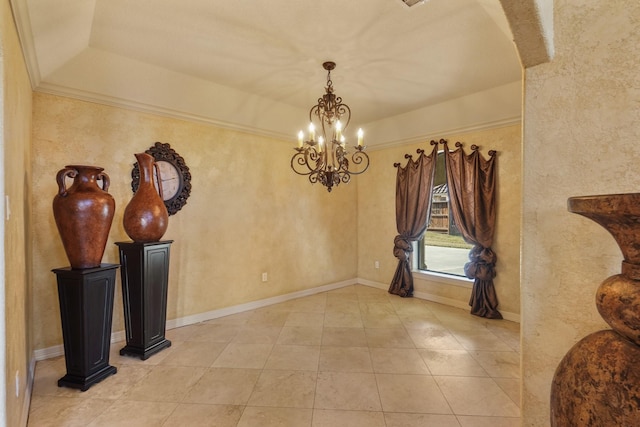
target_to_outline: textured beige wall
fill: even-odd
[[[471,145],[477,144],[485,157],[491,149],[497,150],[498,187],[496,229],[494,249],[498,257],[496,268],[497,276],[494,282],[500,304],[499,309],[516,314],[520,314],[520,258],[521,174],[521,128],[519,124],[505,127],[459,134],[440,136],[448,140],[451,149],[457,140],[464,144],[465,151],[469,152]],[[397,162],[406,165],[405,152],[416,156],[416,149],[421,148],[429,151],[432,147],[427,143],[405,145],[370,151],[372,164],[370,170],[358,178],[358,277],[380,283],[390,284],[397,265],[397,260],[393,255],[393,240],[397,234],[395,218],[395,189],[396,169],[392,165]],[[417,278],[414,282],[416,292],[425,292],[436,296],[469,303],[470,289]],[[378,259],[381,268],[375,270],[374,263]]]
[[[30,341],[30,296],[28,287],[29,279],[28,267],[30,260],[29,245],[25,238],[28,233],[30,209],[29,200],[31,125],[31,108],[32,92],[12,18],[8,2],[2,1],[0,5],[0,63],[2,67],[0,74],[2,99],[0,108],[2,112],[0,128],[2,132],[0,143],[4,152],[4,193],[9,199],[11,214],[8,220],[4,219],[6,213],[2,212],[5,230],[4,239],[5,306],[4,311],[6,326],[6,359],[5,363],[6,391],[6,419],[0,419],[0,425],[17,426],[26,424],[26,419],[22,419],[24,406],[29,398],[26,393],[29,364],[32,353],[32,347]],[[16,372],[18,376],[19,394],[16,397]]]
[[[589,333],[607,327],[597,313],[594,301],[595,292],[601,280],[620,271],[621,254],[613,240],[602,227],[587,219],[568,212],[566,206],[568,196],[636,192],[640,187],[638,160],[640,156],[640,30],[640,3],[636,0],[556,0],[555,5],[555,57],[551,62],[526,70],[525,82],[524,126],[523,285],[523,419],[526,426],[549,426],[549,393],[553,373],[560,360],[573,344]]]
[[[34,99],[34,172],[33,176],[34,262],[35,347],[41,349],[62,343],[55,277],[49,270],[68,264],[53,218],[51,204],[57,190],[55,176],[58,170],[68,164],[88,164],[104,167],[111,179],[110,192],[116,200],[116,212],[103,262],[118,263],[116,241],[128,241],[122,225],[122,213],[132,195],[130,175],[135,153],[145,151],[156,141],[168,143],[184,158],[192,174],[192,193],[186,206],[169,220],[169,228],[163,239],[172,239],[167,318],[174,319],[341,281],[356,278],[356,188],[354,184],[342,185],[329,193],[318,184],[312,186],[306,178],[294,174],[288,166],[295,142],[286,142],[223,129],[50,95],[36,93]],[[116,293],[113,331],[123,330],[121,297],[119,288]],[[268,283],[261,282],[261,272],[268,272]]]

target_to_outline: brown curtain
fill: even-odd
[[[397,168],[396,189],[396,219],[398,235],[394,238],[394,255],[398,258],[399,262],[388,292],[403,297],[411,297],[413,293],[413,278],[410,265],[410,258],[413,250],[412,242],[421,238],[427,227],[427,221],[430,216],[432,185],[434,177],[438,146],[436,142],[432,140],[433,150],[429,155],[424,155],[424,150],[418,149],[419,158],[414,161],[411,155],[404,154],[408,160],[406,166],[402,167],[398,162],[393,165]]]
[[[495,226],[495,200],[496,196],[495,151],[489,151],[489,159],[485,160],[480,154],[476,145],[471,145],[471,154],[465,155],[460,142],[456,142],[456,151],[449,151],[446,141],[440,140],[444,144],[445,162],[451,209],[455,223],[466,241],[474,245],[469,254],[470,261],[464,267],[466,276],[475,280],[470,300],[471,314],[487,318],[502,319],[502,316],[497,309],[498,303],[493,280],[496,275],[495,271],[496,255],[491,248]]]

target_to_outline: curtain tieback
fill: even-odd
[[[495,264],[497,260],[497,257],[491,248],[486,248],[476,244],[469,253],[470,262],[466,263],[464,267],[465,274],[469,279],[491,280],[496,277]]]
[[[409,260],[409,254],[413,251],[413,247],[409,239],[400,235],[397,235],[394,240],[394,251],[393,249],[394,256],[400,260]]]

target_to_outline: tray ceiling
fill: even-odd
[[[323,92],[327,77],[321,65],[327,59],[338,63],[332,74],[335,90],[353,110],[353,122],[359,126],[520,81],[522,70],[499,0],[431,0],[409,8],[400,0],[247,1],[243,0],[11,0],[34,90],[43,91],[174,115],[278,135],[295,135],[295,130],[307,120],[309,108]]]

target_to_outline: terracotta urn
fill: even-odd
[[[113,198],[107,191],[111,181],[101,167],[78,165],[67,165],[57,173],[56,179],[59,189],[53,201],[53,212],[56,224],[68,259],[73,269],[83,269],[99,267],[103,256],[115,209],[115,202]],[[72,178],[74,183],[68,188],[66,187],[66,178]],[[98,186],[98,181],[102,182],[102,187]]]
[[[162,186],[154,186],[154,172],[157,182],[161,182],[159,170],[152,155],[145,153],[139,153],[134,155],[138,162],[140,177],[139,186],[133,197],[125,209],[123,220],[124,229],[128,236],[135,242],[142,243],[157,242],[162,238],[168,226],[168,212],[162,197]]]
[[[571,197],[568,202],[568,211],[587,217],[604,227],[613,237],[622,251],[623,259],[620,274],[614,275],[603,281],[596,293],[596,305],[600,314],[612,329],[593,333],[584,338],[569,350],[556,369],[551,388],[551,425],[555,427],[584,426],[640,426],[640,193]]]

